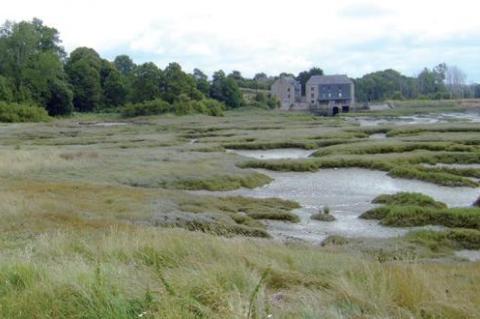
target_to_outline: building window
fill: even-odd
[[[290,92],[290,88],[288,88],[287,91]]]
[[[331,98],[331,93],[328,93],[328,97]]]
[[[288,94],[288,99],[290,99],[290,94]]]
[[[314,93],[312,93],[311,96],[311,98],[314,98]]]
[[[316,102],[313,100],[311,100],[311,104],[314,104]]]
[[[338,94],[338,97],[342,98],[340,97],[342,97],[342,93],[340,91]]]
[[[314,87],[311,87],[311,91],[314,91]]]

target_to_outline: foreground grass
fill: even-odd
[[[275,318],[341,318],[345,317],[398,318],[426,317],[459,318],[480,316],[478,305],[480,298],[477,287],[480,282],[480,270],[474,263],[453,266],[438,264],[394,263],[387,264],[324,252],[317,248],[306,246],[286,246],[266,241],[255,241],[237,238],[227,239],[175,230],[163,230],[114,227],[101,232],[52,232],[38,236],[25,246],[1,251],[0,272],[2,284],[0,296],[0,316],[6,318],[130,318],[135,317],[158,318],[246,318],[250,308],[250,318],[266,318],[270,313]]]

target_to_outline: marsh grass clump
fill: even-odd
[[[311,215],[311,219],[324,222],[332,222],[336,220],[336,219],[334,216],[330,214],[326,214],[322,212],[323,213],[318,213]]]
[[[350,241],[349,239],[342,236],[336,235],[332,235],[328,237],[320,244],[323,246],[340,246],[348,244]]]
[[[330,208],[327,206],[326,205],[323,209],[323,211],[319,211],[318,213],[311,215],[311,217],[310,218],[314,220],[326,222],[332,222],[336,220],[336,218],[332,215],[330,213]]]
[[[260,199],[237,196],[233,197],[220,197],[216,198],[200,197],[194,199],[190,199],[180,203],[180,208],[185,211],[194,212],[213,212],[233,214],[231,218],[242,224],[248,224],[250,219],[260,219],[278,220],[290,222],[299,222],[299,217],[290,211],[301,207],[297,202],[275,198],[268,198]]]
[[[393,205],[415,205],[425,207],[443,208],[447,208],[446,204],[435,200],[429,196],[419,193],[400,192],[395,194],[386,194],[378,196],[371,202],[376,204]]]
[[[479,183],[468,178],[461,176],[442,171],[428,171],[424,169],[417,169],[416,167],[406,166],[397,166],[388,172],[388,175],[392,177],[399,177],[409,179],[413,179],[420,180],[433,183],[438,185],[454,187],[470,187],[474,188],[479,186]]]
[[[208,178],[198,179],[181,179],[163,184],[162,187],[187,190],[198,190],[221,191],[232,190],[244,187],[251,189],[265,185],[271,182],[273,180],[266,175],[259,173],[250,174],[235,176],[230,175],[222,176],[213,176]]]
[[[480,229],[480,209],[476,208],[447,208],[443,203],[435,201],[427,196],[423,195],[408,193],[401,193],[393,195],[382,195],[376,198],[373,202],[380,203],[384,203],[387,205],[374,208],[362,214],[359,218],[380,220],[381,224],[389,226],[401,227],[434,225],[439,225],[454,228],[463,228]]]
[[[438,251],[452,249],[480,249],[480,231],[472,229],[452,229],[445,231],[436,231],[426,230],[411,232],[406,236],[409,241],[429,247],[433,251]]]

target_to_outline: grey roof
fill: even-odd
[[[315,75],[310,78],[307,83],[310,84],[320,84],[329,85],[346,84],[350,84],[354,83],[346,76],[348,75],[325,75],[321,76],[319,75]]]

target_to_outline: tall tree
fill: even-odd
[[[119,72],[126,76],[132,74],[135,69],[136,65],[128,55],[120,55],[115,58],[113,63]]]
[[[128,86],[126,76],[119,72],[113,63],[106,60],[102,60],[101,71],[100,69],[101,84],[103,92],[103,103],[106,107],[117,106],[125,104],[127,99],[128,91]]]
[[[226,77],[225,73],[221,70],[214,73],[213,78],[212,84],[210,90],[210,96],[213,98],[225,103],[228,107],[232,108],[236,108],[240,107],[243,103],[243,97],[238,85],[232,78]]]
[[[318,75],[323,75],[324,73],[322,69],[317,67],[312,67],[310,70],[306,71],[300,72],[296,78],[296,80],[300,82],[302,89],[302,95],[305,95],[305,87],[307,82],[310,78],[311,76]]]
[[[14,100],[21,102],[26,100],[35,102],[47,108],[50,114],[68,114],[71,110],[71,95],[70,88],[67,83],[66,75],[63,66],[63,61],[65,54],[57,30],[43,25],[42,21],[34,18],[31,22],[23,21],[19,23],[7,22],[0,28],[0,72],[7,78]],[[63,95],[62,105],[58,105],[55,96]],[[57,88],[61,92],[54,92]]]
[[[447,87],[451,94],[455,98],[463,98],[466,92],[466,76],[464,72],[460,68],[456,66],[448,66],[446,72],[445,80]]]
[[[193,72],[193,77],[196,83],[196,88],[206,96],[209,96],[210,84],[208,80],[208,76],[205,73],[200,70],[196,68],[195,68]]]
[[[198,100],[202,98],[202,94],[197,90],[195,82],[190,76],[183,71],[178,63],[170,63],[166,68],[163,73],[163,82],[162,89],[163,93],[162,96],[165,101],[172,103],[182,94],[184,94],[194,100]]]
[[[161,87],[163,79],[163,72],[153,63],[144,63],[136,68],[134,74],[132,85],[132,96],[131,98],[133,102],[141,102],[149,100],[152,100],[161,96]]]
[[[102,95],[101,78],[100,74],[102,62],[101,58],[95,50],[86,47],[82,47],[74,50],[68,59],[66,65],[66,71],[67,73],[74,92],[74,98],[73,100],[74,106],[78,111],[83,112],[93,111],[101,106],[103,96]]]

